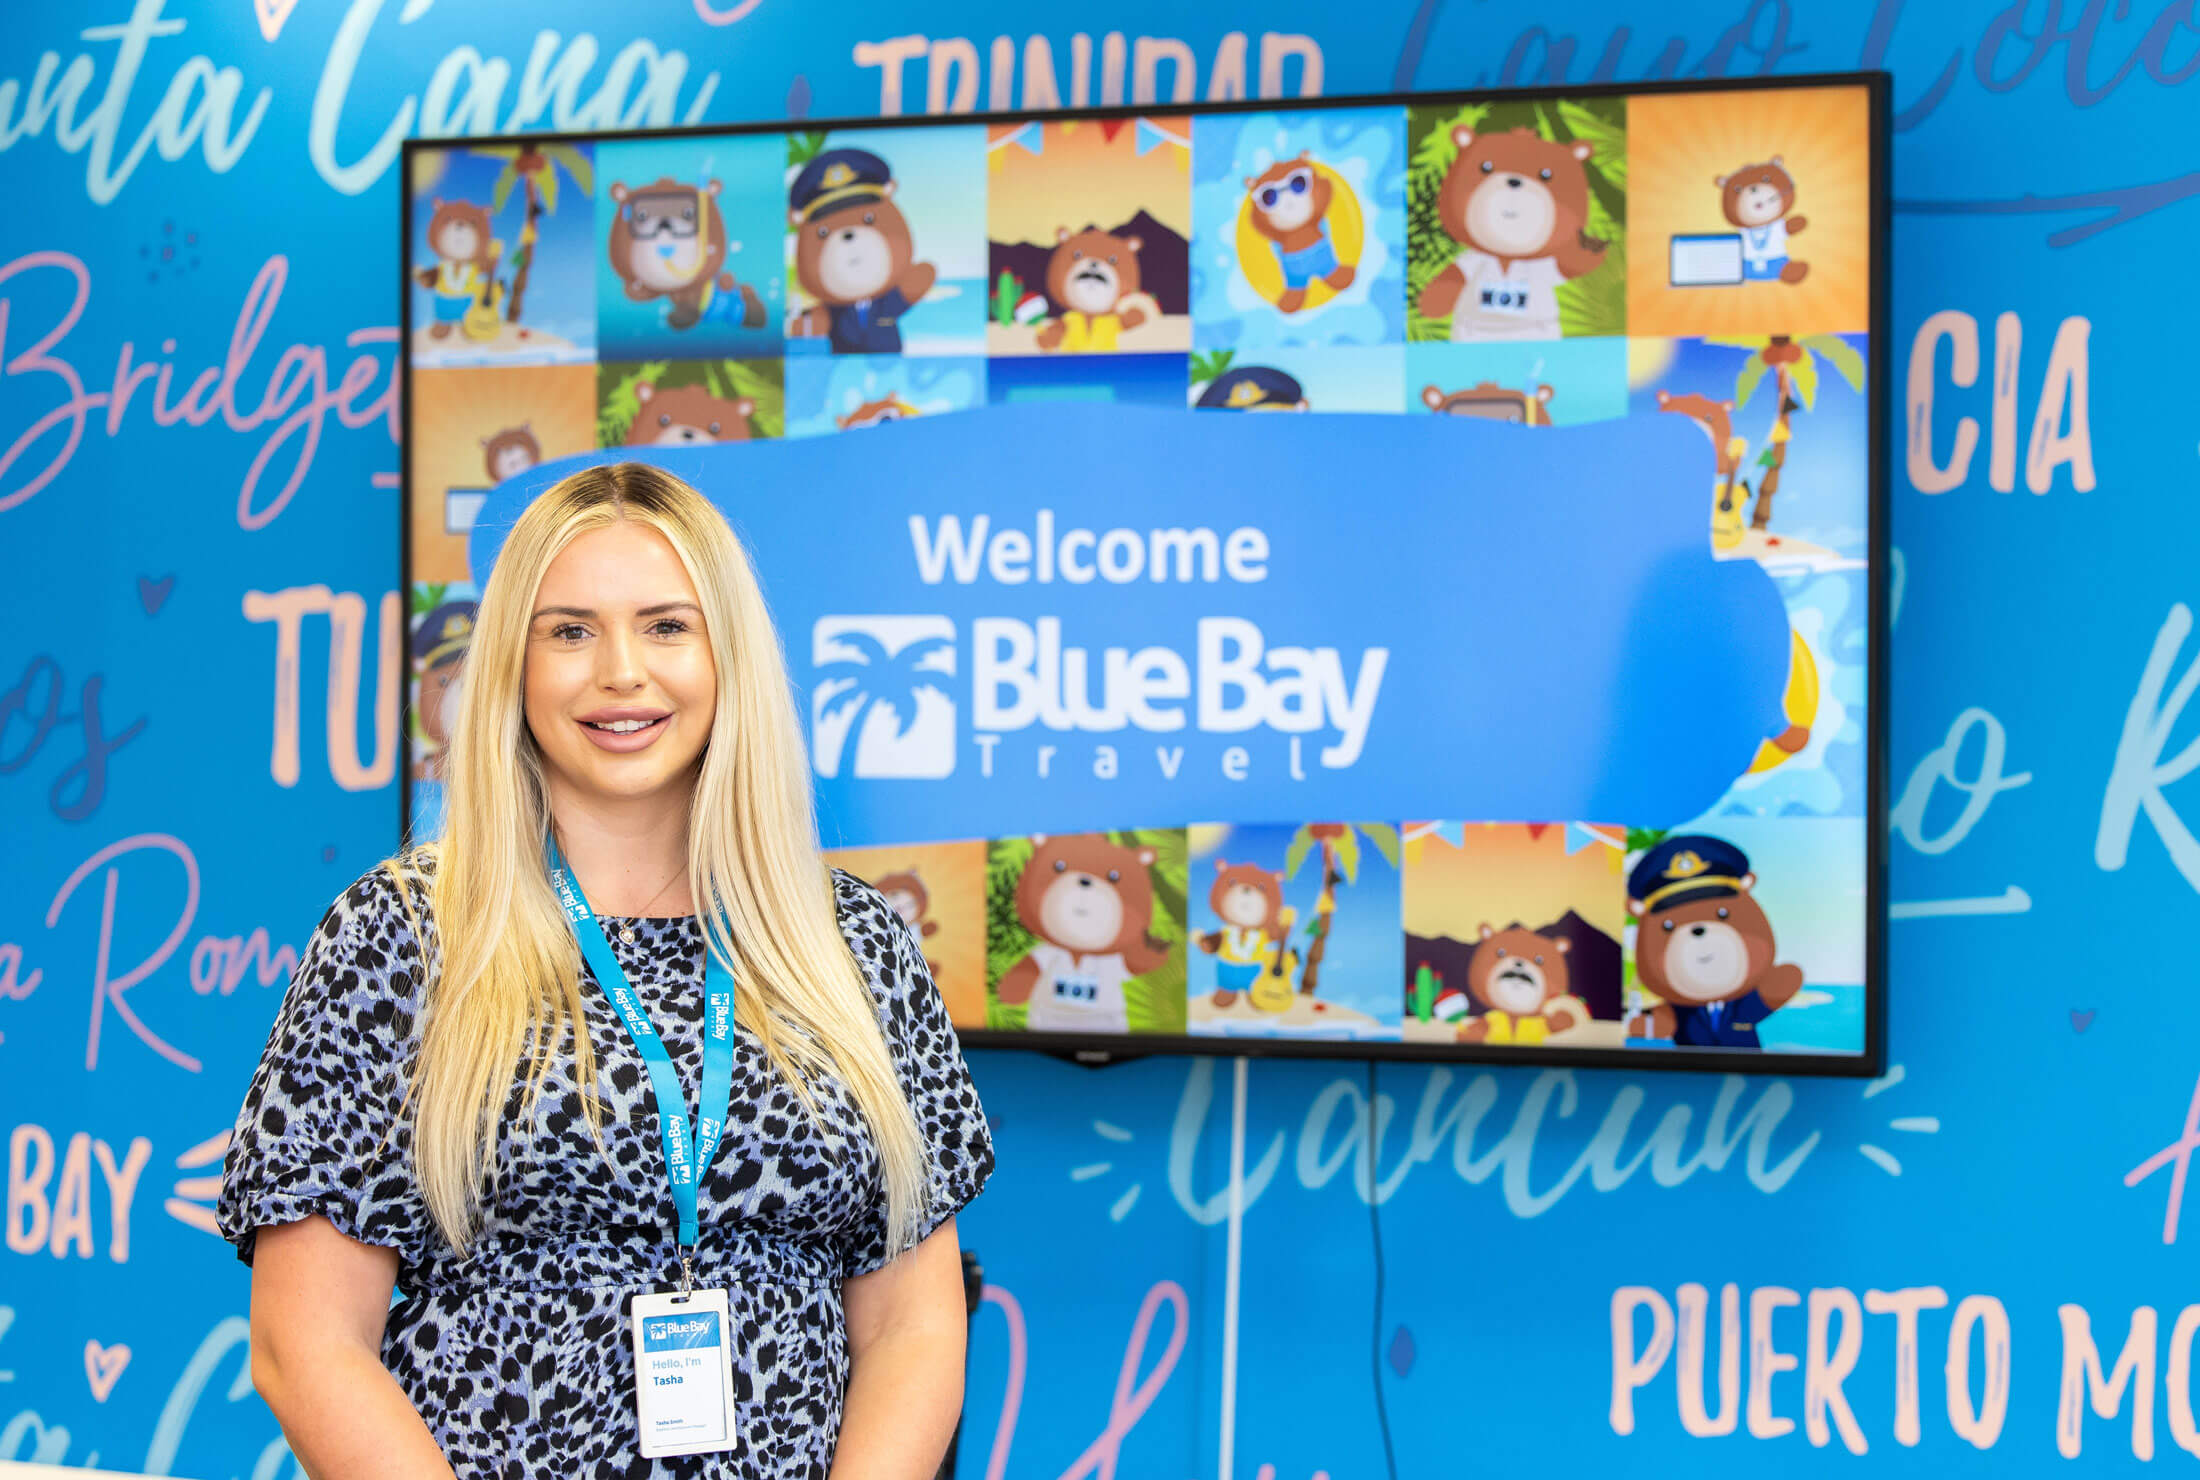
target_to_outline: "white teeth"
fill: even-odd
[[[647,727],[657,721],[651,720],[628,719],[608,722],[586,722],[593,728],[617,734],[627,734]]]

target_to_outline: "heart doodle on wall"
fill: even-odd
[[[2069,1014],[2072,1027],[2078,1033],[2083,1034],[2095,1019],[2097,1010],[2083,1010],[2071,1009]]]
[[[167,600],[175,581],[175,576],[171,574],[157,580],[141,575],[137,581],[138,590],[141,606],[148,616],[156,616]]]
[[[1393,1371],[1401,1378],[1408,1377],[1416,1361],[1417,1351],[1416,1344],[1409,1328],[1402,1324],[1396,1328],[1387,1353],[1389,1363]]]
[[[272,43],[278,39],[286,23],[296,6],[298,0],[253,0],[253,11],[264,39]]]
[[[97,1340],[88,1340],[84,1349],[84,1362],[87,1379],[95,1400],[104,1403],[119,1378],[131,1360],[131,1348],[124,1343],[105,1348]]]

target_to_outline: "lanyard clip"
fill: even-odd
[[[692,1294],[693,1280],[693,1257],[691,1251],[683,1247],[680,1251],[681,1272],[680,1293],[683,1298]]]

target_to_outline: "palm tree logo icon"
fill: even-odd
[[[956,709],[949,684],[956,672],[955,629],[949,618],[932,616],[834,616],[821,619],[813,629],[812,742],[814,768],[822,778],[938,778],[951,774],[955,766]]]

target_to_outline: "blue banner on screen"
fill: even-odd
[[[1704,534],[1700,436],[1676,418],[1638,418],[1533,433],[1463,417],[1213,417],[1124,406],[1016,405],[909,421],[882,435],[647,449],[645,456],[710,495],[748,542],[803,691],[827,841],[856,846],[1209,819],[1250,822],[1297,816],[1603,818],[1666,826],[1709,808],[1779,725],[1790,644],[1778,589],[1757,562],[1716,560]],[[547,464],[492,491],[474,526],[470,560],[479,586],[524,502],[573,468],[635,455],[619,449]]]

